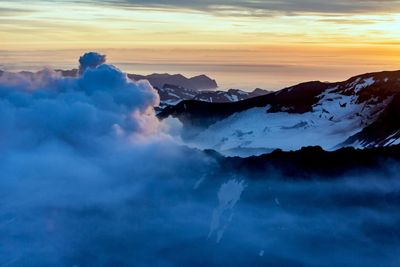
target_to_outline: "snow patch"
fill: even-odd
[[[239,101],[238,97],[235,95],[231,95],[227,93],[225,93],[224,96],[231,102],[235,102]]]
[[[357,83],[355,87],[355,92],[358,93],[363,89],[372,85],[376,82],[375,81],[373,77],[369,77],[371,78],[364,79],[361,83]]]
[[[233,179],[221,185],[218,194],[218,206],[214,209],[212,218],[208,237],[210,238],[215,232],[216,236],[216,241],[218,244],[221,240],[226,229],[229,225],[233,218],[233,210],[237,203],[240,199],[241,195],[245,188],[247,186],[243,180],[240,181]]]

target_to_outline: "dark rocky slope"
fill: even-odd
[[[271,153],[258,156],[254,156],[245,158],[237,157],[224,157],[212,150],[207,150],[206,153],[217,160],[222,172],[237,176],[252,177],[252,179],[270,179],[276,177],[285,177],[291,179],[329,179],[346,175],[356,175],[361,172],[365,173],[378,174],[383,178],[386,171],[392,171],[396,168],[400,167],[400,145],[374,148],[357,149],[349,147],[339,149],[335,151],[326,151],[319,147],[306,147],[296,151],[284,152],[280,150],[276,150]]]

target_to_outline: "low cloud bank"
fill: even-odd
[[[183,177],[195,178],[203,173],[201,166],[208,161],[199,151],[190,151],[177,145],[171,136],[164,132],[165,126],[156,119],[153,107],[159,104],[158,94],[147,81],[132,82],[125,74],[115,67],[104,63],[106,57],[93,53],[89,53],[80,58],[82,74],[76,78],[63,78],[55,71],[48,69],[35,73],[4,73],[0,78],[0,184],[0,198],[2,204],[0,210],[0,266],[74,266],[99,266],[112,264],[114,254],[111,250],[109,258],[98,257],[85,264],[86,256],[79,254],[86,246],[94,248],[92,253],[101,255],[100,250],[112,245],[106,240],[100,241],[96,238],[108,238],[118,240],[131,227],[140,234],[146,232],[148,220],[157,220],[151,213],[157,209],[157,202],[162,202],[169,187],[185,183]],[[115,257],[131,263],[133,258],[116,253]],[[129,218],[123,218],[125,213],[130,213]]]
[[[156,119],[153,108],[159,101],[158,95],[147,81],[131,82],[122,71],[104,62],[105,57],[97,54],[85,54],[80,61],[82,73],[76,78],[65,78],[50,69],[33,74],[25,73],[4,73],[0,79],[0,266],[350,266],[392,266],[398,261],[400,238],[398,205],[400,201],[400,188],[395,169],[385,174],[364,174],[323,182],[318,180],[298,182],[286,181],[273,171],[256,180],[245,177],[232,177],[218,171],[217,164],[201,152],[178,145],[175,139],[177,125],[170,120],[167,127]]]

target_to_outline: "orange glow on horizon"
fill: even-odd
[[[137,72],[147,72],[156,71],[197,73],[209,69],[211,74],[215,72],[231,71],[244,73],[259,72],[271,73],[284,72],[290,73],[293,68],[298,69],[294,76],[307,78],[316,77],[332,80],[344,78],[353,74],[372,71],[400,69],[400,5],[381,6],[375,10],[343,13],[336,11],[313,12],[307,11],[288,12],[276,11],[272,13],[221,6],[216,6],[214,11],[188,8],[113,5],[95,1],[70,2],[62,1],[36,1],[34,5],[30,2],[22,1],[3,1],[0,10],[0,68],[16,69],[40,64],[61,67],[75,66],[77,57],[84,51],[96,50],[107,54],[110,62],[117,64],[134,64],[124,67]],[[286,84],[283,77],[279,84]],[[18,60],[24,64],[16,66]],[[170,66],[181,65],[175,69]],[[288,82],[292,82],[288,76]]]

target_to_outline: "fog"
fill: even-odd
[[[216,161],[201,151],[184,147],[179,138],[179,123],[173,120],[160,121],[155,117],[153,107],[158,105],[158,95],[146,81],[131,82],[122,71],[105,63],[105,56],[89,53],[80,58],[81,75],[77,78],[63,78],[49,68],[33,75],[5,73],[0,78],[0,266],[240,266],[398,266],[400,251],[400,186],[397,166],[391,163],[383,173],[360,173],[327,180],[318,176],[299,181],[288,179],[273,172],[255,178],[221,172]]]

